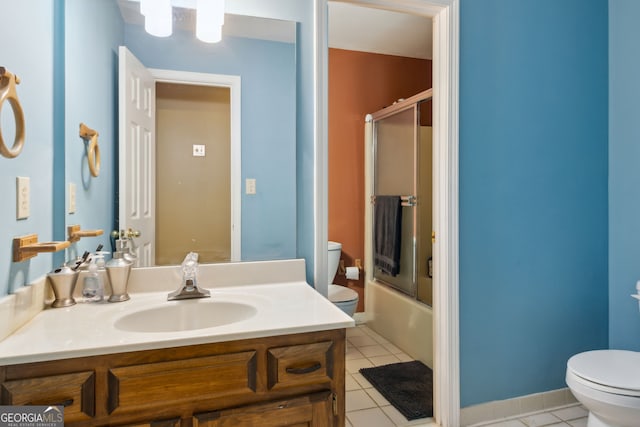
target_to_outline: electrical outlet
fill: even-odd
[[[246,194],[248,195],[252,195],[256,194],[256,179],[247,178],[246,181]]]
[[[17,219],[27,219],[30,215],[30,177],[16,177],[16,209]]]
[[[76,212],[76,185],[73,183],[69,183],[69,199],[68,214],[72,214]]]
[[[200,145],[194,144],[193,147],[193,156],[196,157],[204,157],[205,155],[205,145]]]

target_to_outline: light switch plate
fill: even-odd
[[[248,178],[246,180],[246,194],[248,195],[252,195],[256,194],[256,179]]]
[[[69,201],[68,214],[72,214],[76,212],[76,185],[73,183],[69,183]]]
[[[16,177],[16,209],[17,219],[27,219],[30,215],[30,177]]]

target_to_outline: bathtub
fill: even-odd
[[[388,340],[413,358],[421,361],[433,369],[433,312],[432,308],[413,299],[374,280],[368,280],[365,286],[365,314],[367,326]]]

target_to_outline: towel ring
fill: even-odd
[[[20,154],[23,148],[25,140],[25,134],[24,113],[17,95],[16,85],[20,83],[20,79],[16,76],[8,71],[5,67],[0,67],[0,113],[2,110],[3,105],[6,99],[12,107],[15,123],[15,135],[14,142],[11,148],[8,148],[2,135],[2,131],[0,126],[0,154],[8,158],[15,158]]]
[[[84,123],[80,123],[80,129],[79,133],[80,137],[85,140],[89,140],[87,155],[88,164],[90,172],[93,177],[98,177],[100,170],[101,159],[100,156],[100,151],[98,143],[98,132],[92,129],[87,127]]]

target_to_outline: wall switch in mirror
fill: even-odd
[[[200,145],[194,144],[193,147],[193,156],[196,157],[204,157],[205,155],[205,145]]]
[[[256,193],[256,179],[248,178],[246,180],[246,194],[251,195],[257,194]]]
[[[25,219],[29,217],[30,213],[30,177],[16,177],[16,209],[17,219]]]
[[[70,183],[69,186],[69,201],[68,214],[72,214],[76,212],[76,186],[74,183]]]

